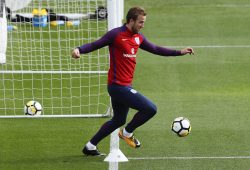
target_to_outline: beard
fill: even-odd
[[[132,32],[136,34],[140,32],[139,31],[134,25],[132,28]]]

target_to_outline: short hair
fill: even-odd
[[[146,16],[146,13],[144,9],[140,7],[133,7],[131,8],[130,8],[127,14],[126,18],[126,22],[129,23],[131,18],[132,19],[135,20],[133,21],[137,20],[137,19],[139,15]]]

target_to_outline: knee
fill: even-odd
[[[152,115],[153,116],[157,113],[157,109],[156,105],[152,103],[151,105],[148,105],[150,106],[146,109],[146,113]]]
[[[111,120],[112,122],[117,128],[123,126],[126,122],[126,120],[121,120],[112,118]]]
[[[151,112],[154,116],[157,112],[157,106],[153,104],[152,109],[151,107]]]

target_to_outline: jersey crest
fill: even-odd
[[[139,37],[135,37],[135,42],[139,45],[140,44],[140,40]]]

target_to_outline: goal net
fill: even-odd
[[[40,102],[43,107],[42,116],[49,117],[92,117],[105,116],[109,115],[110,99],[106,91],[107,73],[109,66],[108,48],[104,48],[91,53],[82,55],[81,58],[76,60],[71,58],[71,50],[76,47],[93,41],[101,37],[107,30],[106,0],[25,0],[30,2],[22,9],[15,9],[7,8],[6,13],[8,26],[6,56],[0,65],[0,117],[24,117],[24,106],[28,101],[33,100]],[[4,39],[0,38],[0,43],[3,43]],[[14,2],[19,0],[9,0]]]

